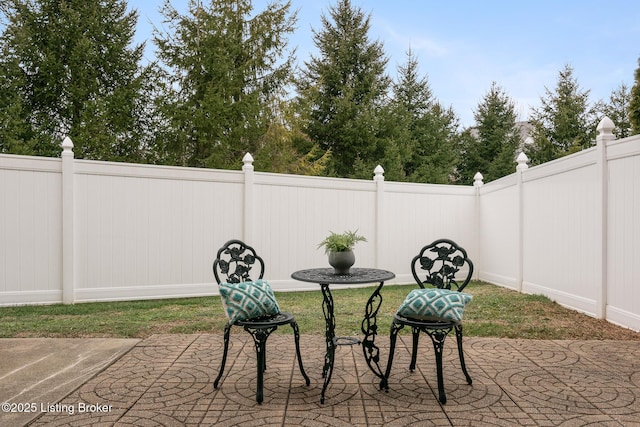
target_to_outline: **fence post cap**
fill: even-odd
[[[615,124],[614,123],[609,117],[605,116],[600,120],[600,121],[597,127],[597,130],[599,134],[612,133],[615,128]]]
[[[382,166],[378,164],[374,170],[374,180],[378,181],[379,180],[384,180],[384,170]]]
[[[244,156],[242,160],[243,162],[243,168],[242,166],[243,171],[247,171],[255,169],[253,165],[254,159],[251,154],[247,152]]]
[[[254,159],[251,154],[247,152],[244,156],[242,160],[244,164],[248,163],[252,163],[254,160]]]
[[[61,146],[63,149],[63,151],[72,151],[74,145],[70,137],[68,136],[66,136],[63,140]]]
[[[519,170],[524,170],[528,169],[528,165],[527,163],[529,159],[528,158],[524,152],[521,152],[517,157],[516,162],[517,160],[518,166],[517,164],[516,170],[521,171]]]
[[[477,172],[474,176],[474,184],[472,184],[476,187],[480,187],[483,186],[483,175],[479,172]]]

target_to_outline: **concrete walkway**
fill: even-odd
[[[17,426],[24,425],[39,416],[51,404],[55,404],[111,364],[140,341],[133,339],[39,339],[0,339],[0,401],[3,405],[0,414],[0,426]]]
[[[415,372],[409,373],[410,338],[402,334],[398,343],[389,392],[379,391],[377,379],[366,366],[360,346],[338,347],[333,377],[327,391],[325,404],[320,404],[324,340],[321,336],[301,335],[301,347],[306,370],[311,379],[311,386],[306,386],[295,361],[292,335],[273,334],[268,341],[264,402],[259,406],[255,401],[255,354],[253,342],[247,333],[234,327],[227,369],[218,391],[211,386],[218,370],[222,347],[222,335],[157,335],[139,342],[127,340],[1,340],[0,399],[16,403],[36,404],[35,418],[13,419],[14,414],[1,413],[1,425],[71,426],[180,426],[184,425],[247,426],[533,426],[640,426],[640,346],[639,342],[607,341],[551,341],[469,338],[465,340],[466,362],[474,385],[466,385],[455,352],[455,339],[449,337],[445,346],[444,363],[445,387],[448,400],[445,406],[438,403],[433,350],[429,338],[423,335],[421,342],[422,352]],[[85,342],[87,348],[102,347],[104,359],[101,363],[83,349]],[[58,374],[51,377],[41,365],[47,361],[53,371],[66,370],[69,381]],[[377,341],[386,366],[388,339],[380,336]]]

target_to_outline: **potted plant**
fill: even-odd
[[[330,235],[326,237],[323,241],[319,243],[318,248],[325,246],[325,252],[328,256],[329,264],[334,268],[335,274],[349,274],[349,269],[355,262],[355,257],[353,250],[356,243],[362,241],[367,241],[365,237],[358,235],[357,231],[346,231],[342,233],[335,233],[330,230]]]

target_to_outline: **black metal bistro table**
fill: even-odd
[[[324,383],[321,396],[321,403],[324,403],[326,389],[331,379],[335,356],[335,350],[338,345],[349,345],[362,344],[365,359],[371,371],[381,379],[381,387],[384,386],[385,378],[384,373],[379,364],[380,358],[379,349],[375,344],[375,339],[377,332],[377,314],[382,302],[380,291],[385,281],[393,279],[396,274],[386,270],[367,268],[351,268],[349,274],[336,274],[333,268],[317,268],[297,271],[292,274],[292,278],[300,281],[316,283],[320,284],[323,297],[323,309],[326,325],[325,333],[326,343],[326,352],[322,375],[324,379]],[[362,341],[351,337],[335,337],[335,331],[336,322],[334,312],[334,302],[330,289],[330,285],[347,285],[373,283],[380,282],[366,303],[364,317],[361,326],[364,337]]]

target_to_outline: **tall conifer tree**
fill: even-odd
[[[613,131],[617,139],[624,138],[631,135],[631,125],[629,117],[631,94],[627,85],[623,83],[610,94],[609,102],[602,105],[602,112],[614,122],[615,128]]]
[[[380,113],[385,101],[390,82],[385,72],[387,61],[381,42],[369,40],[370,17],[348,0],[339,0],[336,6],[330,8],[329,17],[322,15],[322,28],[318,31],[313,31],[315,43],[320,55],[314,56],[307,62],[298,83],[299,102],[308,109],[308,118],[305,129],[311,140],[319,144],[323,150],[331,150],[330,173],[342,177],[356,176],[366,169],[371,170],[386,155]]]
[[[631,90],[631,96],[629,106],[629,118],[632,130],[631,131],[633,135],[640,134],[640,57],[638,60],[638,67],[635,71],[634,76],[634,84]]]
[[[532,126],[532,137],[534,142],[531,146],[527,146],[527,154],[532,164],[540,164],[579,151],[592,145],[595,140],[595,132],[597,124],[597,117],[594,109],[589,106],[589,91],[581,90],[570,66],[566,65],[559,75],[555,92],[546,89],[546,97],[541,98],[541,108],[533,109],[530,119]]]
[[[518,147],[521,143],[519,130],[516,125],[517,117],[514,104],[503,89],[494,81],[475,111],[474,116],[476,124],[472,137],[466,139],[466,143],[464,151],[464,158],[460,168],[461,177],[464,183],[471,183],[476,172],[481,172],[485,181],[491,181],[515,172],[515,154]]]
[[[169,124],[167,151],[176,164],[188,166],[226,168],[236,168],[246,152],[255,153],[273,118],[272,112],[278,97],[292,77],[293,52],[287,49],[287,35],[294,30],[295,14],[290,14],[290,2],[283,3],[278,1],[269,4],[266,10],[254,14],[251,0],[210,0],[206,6],[195,0],[189,0],[187,15],[182,15],[166,0],[162,12],[174,32],[166,35],[156,29],[154,39],[159,49],[158,55],[167,70],[167,89],[163,112]]]
[[[420,76],[417,59],[410,50],[407,54],[407,63],[398,67],[398,80],[393,86],[394,124],[396,129],[394,142],[398,147],[405,179],[414,182],[424,182],[446,184],[452,181],[457,158],[455,152],[455,143],[457,136],[458,121],[452,109],[443,107],[433,96],[426,76]]]
[[[138,64],[142,56],[143,45],[131,47],[137,19],[137,13],[126,11],[127,5],[125,0],[97,0],[75,1],[43,0],[8,0],[3,2],[2,12],[8,22],[0,42],[0,90],[4,93],[0,98],[0,123],[4,124],[0,138],[0,151],[7,151],[49,156],[60,154],[59,144],[66,135],[73,138],[75,157],[110,160],[137,160],[141,159],[140,121],[146,113],[143,100],[145,93],[145,73]]]

